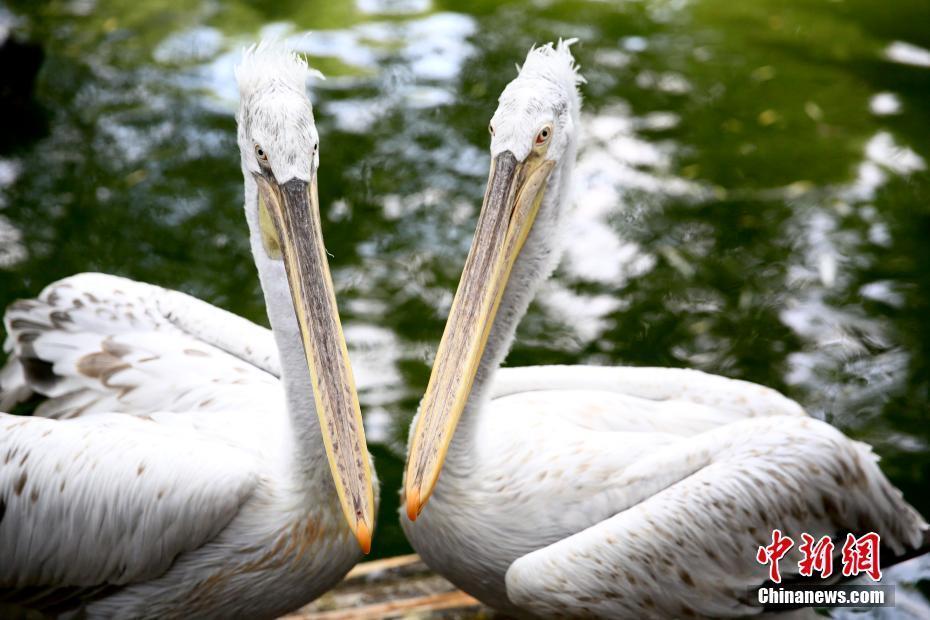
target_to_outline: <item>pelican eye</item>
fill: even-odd
[[[267,163],[268,159],[267,153],[257,144],[255,146],[255,152],[256,156],[260,162]]]
[[[495,133],[494,127],[492,122],[488,127],[489,132],[492,137],[496,134]]]
[[[551,135],[552,131],[549,126],[544,126],[539,132],[536,137],[535,142],[537,145],[541,145],[548,141]]]

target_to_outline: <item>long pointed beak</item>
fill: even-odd
[[[294,179],[278,185],[270,175],[258,174],[257,179],[263,202],[274,225],[285,267],[311,379],[316,407],[325,447],[335,485],[344,514],[363,551],[369,553],[374,522],[374,504],[372,480],[364,431],[354,380],[338,312],[321,231],[315,173],[310,182]]]
[[[406,513],[411,520],[416,519],[434,489],[456,426],[466,404],[485,346],[514,263],[525,242],[535,220],[554,162],[534,152],[524,162],[518,162],[511,152],[505,151],[493,159],[488,184],[476,231],[442,337],[426,391],[421,403],[419,418],[412,436],[405,477]]]

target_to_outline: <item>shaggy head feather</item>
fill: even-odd
[[[491,121],[492,137],[491,151],[493,156],[508,149],[520,160],[524,159],[533,147],[536,135],[543,126],[551,124],[553,131],[552,142],[548,152],[550,159],[559,159],[573,142],[573,134],[578,124],[581,101],[579,85],[585,81],[569,49],[576,39],[560,40],[555,44],[551,43],[531,49],[517,77],[506,86],[499,99],[499,106]]]
[[[259,172],[258,151],[264,154],[278,182],[283,183],[293,178],[308,180],[318,164],[319,142],[311,104],[306,92],[306,82],[312,76],[322,78],[322,74],[310,68],[305,60],[278,42],[263,41],[246,49],[236,72],[240,95],[239,109],[237,114],[238,140],[244,173]]]

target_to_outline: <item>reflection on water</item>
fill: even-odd
[[[0,269],[9,270],[13,269],[26,258],[26,251],[22,241],[22,235],[19,229],[4,215],[0,214]],[[19,165],[14,161],[0,159],[0,192],[14,183],[19,173]],[[0,209],[6,206],[4,196],[0,193]]]
[[[930,51],[907,42],[896,41],[888,45],[884,52],[887,59],[897,62],[922,67],[930,67]]]
[[[508,364],[585,363],[689,366],[769,384],[800,400],[812,413],[875,445],[889,474],[924,514],[930,514],[927,496],[930,391],[930,245],[930,120],[926,103],[930,87],[930,8],[924,0],[903,0],[877,7],[867,0],[730,2],[715,0],[634,2],[454,3],[425,0],[359,0],[353,3],[165,1],[80,0],[11,4],[10,28],[43,45],[46,56],[35,104],[48,116],[48,132],[0,156],[0,304],[35,293],[48,281],[81,270],[109,271],[181,289],[264,323],[241,215],[241,184],[233,121],[236,91],[231,73],[243,46],[264,35],[285,39],[327,77],[310,85],[322,141],[320,181],[327,244],[366,419],[387,491],[378,554],[406,549],[392,518],[407,424],[419,399],[474,226],[488,165],[486,125],[500,91],[531,44],[567,35],[582,38],[575,50],[587,78],[583,133],[563,263],[531,308]]]

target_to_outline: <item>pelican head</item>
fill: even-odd
[[[455,428],[467,402],[493,324],[512,270],[535,223],[545,217],[547,225],[558,221],[567,185],[564,172],[574,161],[580,101],[578,85],[583,81],[569,49],[574,39],[531,49],[519,74],[503,91],[490,124],[492,160],[488,183],[475,234],[444,331],[411,441],[405,478],[407,516],[413,521],[423,508],[436,483]]]
[[[328,461],[342,509],[364,552],[370,548],[374,509],[372,478],[356,389],[338,313],[321,231],[316,175],[319,163],[319,139],[305,86],[311,71],[304,60],[277,44],[262,43],[247,50],[236,73],[240,91],[240,104],[237,116],[241,164],[247,187],[247,219],[260,242],[252,241],[257,261],[282,265],[301,337],[313,389],[313,395]],[[248,192],[251,179],[258,191]]]

